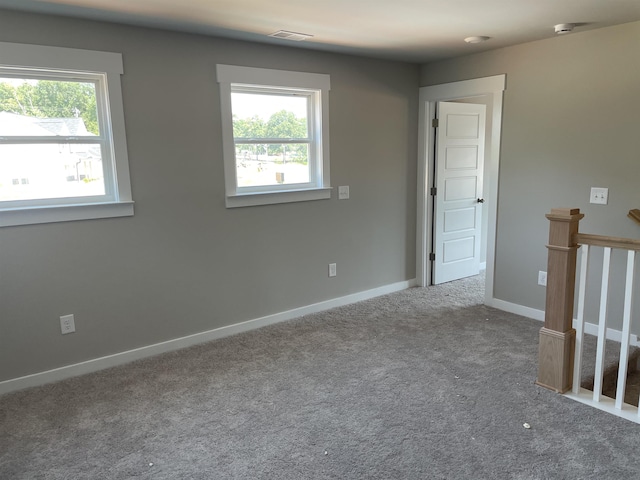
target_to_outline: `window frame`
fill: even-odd
[[[327,199],[331,198],[329,150],[329,110],[328,93],[330,89],[330,75],[218,64],[216,71],[220,89],[223,153],[226,191],[225,202],[227,208]],[[233,120],[231,96],[232,92],[292,95],[307,95],[310,99],[308,103],[309,182],[301,184],[287,184],[265,185],[253,187],[239,187],[237,183],[235,148],[236,143],[245,143],[240,140],[236,142],[233,132]],[[282,139],[270,139],[262,143],[284,143]]]
[[[134,212],[130,181],[120,77],[123,73],[122,55],[118,53],[83,50],[35,45],[17,44],[0,42],[0,76],[26,77],[47,80],[90,82],[96,84],[96,102],[100,132],[99,136],[62,136],[32,137],[0,136],[0,144],[40,144],[44,143],[75,144],[100,144],[103,167],[105,194],[99,196],[20,200],[0,202],[0,227],[101,218],[132,216]]]

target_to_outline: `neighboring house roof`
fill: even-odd
[[[94,135],[87,131],[85,124],[82,118],[50,118],[48,119],[37,119],[36,123],[40,126],[48,130],[56,135],[69,136],[81,136]]]
[[[12,136],[16,135],[23,136],[47,136],[52,135],[50,131],[37,124],[37,118],[20,115],[2,111],[4,112],[0,112],[0,135],[5,136]]]
[[[8,112],[0,112],[0,135],[41,136],[93,136],[93,133],[87,131],[85,124],[82,118],[44,118],[31,117]]]
[[[21,115],[4,111],[0,111],[0,136],[38,136],[42,137],[69,136],[96,136],[88,131],[82,118],[51,118],[45,119]],[[101,159],[101,149],[100,145],[92,144],[75,144],[73,153],[79,157]],[[56,141],[52,139],[52,144]]]

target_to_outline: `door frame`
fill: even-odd
[[[484,204],[488,209],[488,226],[486,248],[486,266],[485,303],[489,305],[493,302],[496,232],[500,149],[502,116],[503,94],[506,87],[506,74],[425,87],[419,89],[419,127],[417,204],[416,279],[418,286],[430,286],[432,265],[428,253],[432,251],[433,207],[433,198],[428,192],[433,179],[435,136],[431,123],[436,114],[436,105],[438,101],[448,101],[477,96],[488,96],[492,116],[491,129],[490,154],[484,158],[487,163],[484,196],[488,201]]]

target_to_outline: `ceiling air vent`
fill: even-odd
[[[313,37],[313,35],[306,34],[287,31],[281,30],[276,32],[268,35],[277,38],[289,40],[294,41],[303,41]]]

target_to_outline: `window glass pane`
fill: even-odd
[[[236,93],[231,93],[232,105],[234,138],[287,138],[304,139],[308,138],[307,106],[308,96],[277,95],[246,93]]]
[[[73,81],[42,80],[23,78],[10,78],[0,76],[0,136],[74,136],[99,135],[99,129],[96,102],[96,89],[94,83]]]
[[[105,188],[100,144],[51,144],[0,144],[0,201],[8,201],[105,195]]]
[[[238,187],[247,187],[306,183],[310,182],[309,161],[309,144],[236,144],[236,171]]]

